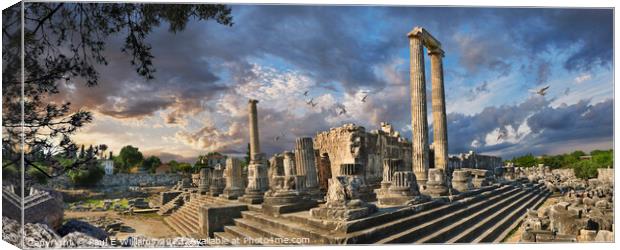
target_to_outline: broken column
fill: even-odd
[[[198,188],[199,193],[203,194],[207,194],[209,191],[211,179],[211,169],[209,168],[201,168],[200,171],[200,178]]]
[[[240,201],[253,204],[257,204],[262,202],[264,193],[268,187],[267,172],[267,168],[265,162],[265,158],[264,154],[260,153],[259,136],[257,117],[257,109],[256,105],[259,101],[251,99],[249,101],[249,116],[250,138],[250,162],[248,166],[248,181],[244,196],[238,199]]]
[[[453,189],[459,192],[465,192],[469,190],[473,187],[471,180],[471,175],[469,171],[465,170],[454,170],[452,174],[452,180],[451,184]]]
[[[306,190],[309,195],[315,198],[319,198],[320,194],[318,183],[317,170],[315,158],[315,155],[312,138],[308,137],[302,137],[296,139],[295,151],[295,160],[297,175],[303,176],[305,178],[306,186]]]
[[[448,153],[447,128],[446,115],[445,95],[444,90],[443,67],[442,58],[444,55],[444,51],[436,47],[428,50],[431,58],[431,69],[432,91],[432,103],[433,125],[434,162],[435,168],[443,169],[444,171],[447,169]]]
[[[296,174],[295,155],[288,151],[283,152],[283,159],[284,175],[280,175],[274,174],[269,181],[270,185],[269,190],[264,194],[263,212],[273,215],[279,215],[279,214],[306,210],[316,206],[316,202],[305,197],[306,183],[306,177]]]
[[[426,95],[425,73],[424,66],[424,47],[423,30],[417,27],[408,34],[410,45],[410,82],[411,88],[410,92],[411,98],[412,132],[412,167],[419,185],[424,185],[427,180],[429,165],[428,132],[427,118]]]
[[[480,188],[486,186],[488,186],[490,181],[491,177],[489,176],[490,172],[486,170],[478,169],[471,169],[470,172],[472,176],[472,184],[474,188]]]
[[[361,164],[341,164],[340,169],[340,175],[329,180],[329,186],[327,194],[325,198],[326,203],[317,208],[310,209],[311,216],[322,219],[336,221],[349,221],[365,217],[376,211],[376,206],[365,202],[361,198],[361,192],[365,186],[363,177],[360,176]]]
[[[383,164],[383,178],[380,189],[376,189],[375,191],[379,205],[405,205],[413,201],[419,194],[418,187],[415,178],[415,176],[412,171],[402,171],[403,169],[402,160],[394,159],[384,159]]]
[[[323,153],[319,158],[318,171],[319,186],[322,193],[326,193],[328,188],[328,182],[332,177],[331,163],[329,157],[327,153]]]
[[[235,199],[243,195],[244,190],[243,181],[243,169],[241,165],[241,161],[237,158],[229,157],[226,161],[226,167],[225,172],[226,180],[226,184],[222,194],[220,196],[227,199]]]
[[[446,184],[446,178],[443,169],[433,168],[428,170],[428,180],[426,184],[426,187],[423,192],[429,195],[434,198],[436,197],[443,196],[447,195],[449,190]]]
[[[394,172],[395,172],[402,169],[402,161],[395,159],[384,159],[383,162],[383,178],[381,182],[381,189],[387,189],[391,185]]]
[[[212,196],[216,196],[216,197],[220,195],[225,187],[226,183],[223,175],[224,171],[224,168],[220,163],[216,164],[212,172],[211,183],[209,190],[210,195]]]

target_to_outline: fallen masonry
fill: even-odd
[[[520,242],[613,242],[613,169],[598,169],[598,178],[585,181],[575,178],[574,173],[570,171],[551,171],[543,166],[529,168],[524,170],[528,174],[528,178],[535,180],[553,190],[562,191],[558,199],[549,206],[538,210],[528,210],[521,226],[523,231]]]

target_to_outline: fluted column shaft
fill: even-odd
[[[295,153],[295,164],[297,172],[297,175],[306,176],[306,186],[311,189],[318,188],[318,182],[317,167],[315,158],[315,154],[313,146],[313,142],[312,138],[308,137],[296,138]]]
[[[284,177],[285,176],[293,176],[297,175],[297,173],[295,161],[296,157],[292,152],[286,151],[282,154],[284,155],[283,160]]]
[[[446,119],[446,111],[443,72],[443,65],[442,61],[443,53],[440,49],[434,49],[429,52],[431,59],[432,99],[432,104],[433,124],[434,128],[433,132],[434,158],[435,168],[445,169],[447,168],[448,154],[447,124]]]
[[[257,118],[257,106],[258,100],[250,99],[248,105],[249,111],[249,115],[250,141],[250,158],[252,161],[256,160],[256,155],[260,153],[259,134]]]
[[[427,178],[429,162],[427,113],[426,100],[426,90],[424,64],[423,39],[419,34],[409,33],[410,49],[410,73],[412,125],[412,167],[418,181],[424,182]]]

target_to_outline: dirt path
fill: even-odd
[[[94,212],[89,211],[85,212],[65,211],[64,215],[66,219],[74,219],[98,217],[103,217],[114,218],[122,220],[125,226],[132,228],[134,232],[118,232],[113,238],[124,239],[130,236],[134,236],[141,235],[156,238],[171,238],[180,236],[176,232],[166,225],[162,217],[156,214],[134,215],[133,216],[127,215],[119,215],[112,211]]]

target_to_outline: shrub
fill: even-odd
[[[42,184],[46,184],[48,179],[47,175],[46,175],[39,170],[33,167],[30,167],[26,172],[26,179],[30,179],[35,181],[37,183]],[[47,171],[47,167],[36,165],[44,171]]]
[[[77,186],[84,187],[93,186],[101,180],[105,174],[104,168],[98,165],[94,165],[85,169],[75,170],[71,170],[68,175],[72,183]]]

